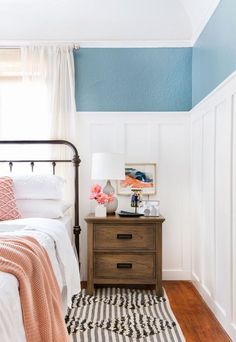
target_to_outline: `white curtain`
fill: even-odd
[[[75,100],[75,74],[74,70],[73,45],[57,45],[55,46],[35,46],[23,47],[21,52],[22,56],[23,76],[25,81],[30,82],[44,82],[47,86],[49,98],[49,102],[51,127],[51,139],[65,139],[75,143],[75,115],[76,111]]]
[[[49,114],[48,123],[51,127],[51,139],[64,139],[75,143],[75,116],[76,112],[75,97],[75,77],[73,51],[74,47],[73,45],[54,45],[52,46],[44,45],[42,46],[34,46],[22,47],[21,51],[23,72],[23,78],[25,82],[38,83],[43,83],[47,86],[48,96],[48,104]],[[64,159],[70,158],[71,154],[68,148],[62,147],[53,148],[53,158]],[[66,178],[71,180],[71,165],[61,165],[56,167],[56,173],[61,175]],[[66,195],[67,198],[71,198],[72,194],[71,195],[72,188],[70,187]],[[40,101],[40,96],[37,100]]]
[[[21,53],[21,49],[0,49],[0,139],[4,140],[31,139],[49,139],[51,136],[51,112],[49,106],[49,93],[45,82],[38,78],[33,80],[25,77],[23,82],[22,76]],[[50,154],[49,149],[45,147],[28,146],[27,148],[14,145],[6,146],[1,145],[0,148],[1,159],[32,159],[37,156],[37,158],[49,158]],[[16,174],[24,174],[29,173],[31,169],[29,163],[25,164],[14,163],[12,171]],[[46,173],[51,172],[50,165],[38,164],[34,169],[34,173]],[[8,174],[9,170],[7,163],[0,164],[0,171],[2,175]]]

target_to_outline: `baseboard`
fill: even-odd
[[[232,324],[228,324],[228,320],[224,311],[214,299],[212,295],[205,288],[195,276],[196,275],[192,274],[192,282],[197,291],[200,295],[211,311],[220,324],[231,338],[233,340],[231,341],[236,341],[236,327]]]
[[[163,270],[163,280],[191,280],[191,272],[187,270]]]

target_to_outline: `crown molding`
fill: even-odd
[[[75,49],[80,48],[80,46],[78,42],[73,41],[69,41],[47,40],[0,40],[0,48],[14,48],[18,49],[22,47],[36,45],[40,45],[44,46],[56,44],[61,44],[61,45],[65,44],[65,45],[69,44],[74,45]]]
[[[148,41],[144,40],[136,41],[127,40],[121,41],[116,40],[90,41],[77,41],[73,43],[66,41],[45,41],[41,40],[37,41],[16,41],[10,40],[12,41],[0,41],[0,48],[19,48],[23,46],[32,45],[36,44],[36,45],[61,44],[67,44],[65,43],[75,44],[75,46],[79,46],[81,48],[172,48],[191,47],[191,40],[156,40]]]
[[[187,47],[191,47],[191,40],[154,40],[150,41],[146,40],[138,40],[130,41],[132,40],[116,41],[117,40],[111,41],[106,40],[102,41],[79,41],[81,42],[79,44],[81,48],[168,48],[170,47],[174,48]]]

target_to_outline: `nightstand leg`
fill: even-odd
[[[86,293],[88,295],[93,295],[94,289],[94,285],[91,279],[89,280],[88,278]]]
[[[160,296],[161,298],[164,294],[163,288],[158,285],[155,286],[156,294],[158,297]]]
[[[157,223],[156,228],[156,249],[157,247],[156,254],[156,273],[157,271],[156,278],[156,284],[155,288],[156,290],[157,296],[163,296],[164,292],[162,286],[162,225],[161,223]]]
[[[87,249],[88,253],[87,268],[87,289],[86,293],[89,295],[93,295],[94,287],[93,276],[94,272],[93,257],[94,259],[93,252],[93,247],[94,249],[93,242],[93,231],[94,229],[93,224],[88,224],[87,231]]]

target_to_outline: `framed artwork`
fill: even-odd
[[[117,181],[117,194],[122,195],[131,195],[131,189],[142,189],[143,195],[154,195],[156,192],[156,163],[126,163],[125,166],[125,179]]]

